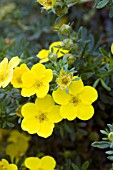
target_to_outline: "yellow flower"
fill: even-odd
[[[30,170],[54,170],[55,166],[56,166],[56,162],[53,157],[49,156],[45,156],[41,158],[41,159],[37,157],[30,157],[26,158],[25,162],[25,166]]]
[[[57,83],[62,90],[66,89],[71,83],[74,77],[73,78],[73,73],[72,72],[68,73],[64,72],[66,71],[62,69],[60,72],[60,75],[56,80]]]
[[[40,63],[43,63],[49,61],[49,58],[48,57],[51,52],[55,54],[57,54],[58,58],[63,57],[63,55],[69,52],[68,50],[65,50],[62,48],[63,44],[61,41],[57,41],[59,42],[54,42],[50,45],[49,50],[44,49],[40,51],[37,55],[37,56],[40,60]]]
[[[54,123],[57,123],[62,120],[61,116],[60,115],[60,106],[56,105],[55,104],[52,97],[48,94],[43,98],[41,99],[37,98],[35,102],[36,103],[29,103],[25,104],[22,108],[22,114],[24,118],[21,125],[22,129],[26,131],[31,134],[35,134],[36,133],[40,136],[46,138],[50,136],[52,134],[54,126]]]
[[[19,158],[24,155],[27,150],[29,146],[29,145],[28,141],[30,140],[30,136],[26,136],[25,134],[21,133],[17,132],[19,131],[13,130],[10,134],[9,138],[8,138],[7,142],[11,142],[7,145],[6,150],[6,154],[10,156],[12,161],[13,161],[15,157],[17,162]]]
[[[36,0],[43,6],[44,6],[45,9],[48,10],[50,9],[55,5],[56,1],[57,0]]]
[[[111,48],[111,52],[113,55],[113,44],[112,42]]]
[[[21,64],[20,67],[16,67],[13,72],[13,77],[11,83],[12,84],[14,88],[22,88],[23,86],[21,78],[23,73],[29,70],[26,64]]]
[[[0,170],[18,170],[17,166],[14,164],[9,164],[7,160],[3,159],[0,161]]]
[[[5,58],[0,62],[0,87],[1,87],[5,88],[11,81],[13,77],[13,69],[19,64],[20,60],[17,56],[15,57],[13,57],[9,62],[8,64],[8,60],[9,59]]]
[[[59,87],[56,91],[53,92],[53,98],[55,102],[61,105],[60,109],[60,113],[61,115],[64,119],[73,120],[77,117],[82,120],[86,120],[90,119],[93,115],[94,113],[94,109],[92,105],[91,104],[96,100],[97,100],[98,95],[96,90],[93,87],[89,86],[84,86],[82,81],[81,79],[77,81],[74,81],[70,84],[69,89],[69,93],[67,94],[65,90],[61,90]]]
[[[28,97],[35,94],[36,92],[37,97],[42,98],[48,93],[49,89],[49,82],[52,81],[53,76],[52,71],[51,69],[46,69],[44,65],[39,63],[32,66],[31,70],[29,70],[24,73],[23,72],[22,79],[23,87],[21,93],[22,96],[27,97]]]

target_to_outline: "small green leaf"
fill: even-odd
[[[77,165],[76,166],[73,162],[72,165],[73,170],[80,170]]]
[[[105,135],[109,135],[107,134],[109,133],[104,130],[100,130],[101,133]]]
[[[96,147],[102,149],[109,148],[110,147],[110,143],[106,141],[101,141],[97,142],[93,142],[91,145],[91,146]]]
[[[57,17],[55,23],[56,24],[58,24],[59,23],[61,19],[64,15],[60,15],[62,16]]]
[[[69,91],[68,86],[66,89],[66,92],[68,95]]]
[[[107,86],[107,84],[103,81],[105,80],[101,79],[101,83],[103,87],[104,88],[108,91],[111,91],[111,88]]]
[[[112,161],[113,161],[113,156],[108,156],[107,158]]]
[[[101,79],[98,79],[94,82],[93,87],[96,88],[100,80]]]
[[[87,161],[83,163],[81,170],[87,170],[87,169],[89,166],[89,161]]]
[[[109,0],[102,0],[97,4],[96,8],[99,9],[100,9],[106,6],[109,2]]]
[[[105,153],[110,155],[113,154],[113,151],[111,149],[110,151],[106,151]]]

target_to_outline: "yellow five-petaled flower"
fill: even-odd
[[[54,123],[57,123],[61,121],[62,119],[62,117],[60,115],[60,106],[56,105],[55,104],[52,97],[48,94],[43,98],[37,98],[35,102],[36,103],[29,103],[25,104],[22,108],[22,115],[24,118],[21,125],[22,129],[26,131],[31,134],[35,134],[36,133],[40,136],[46,138],[48,137],[52,134],[54,126]]]
[[[73,120],[77,117],[82,120],[86,120],[90,119],[93,115],[94,113],[94,109],[92,105],[91,104],[96,100],[97,100],[98,95],[96,89],[90,86],[84,86],[82,81],[81,79],[77,81],[74,81],[70,84],[69,89],[69,93],[66,93],[66,90],[62,90],[59,88],[55,91],[52,93],[53,97],[53,98],[56,103],[61,105],[60,109],[60,113],[61,115],[64,119]]]

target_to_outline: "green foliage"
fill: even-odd
[[[105,141],[101,141],[93,142],[92,145],[94,147],[96,147],[100,149],[104,149],[108,148],[113,149],[113,135],[112,137],[113,133],[113,124],[111,125],[112,124],[107,124],[107,125],[109,129],[108,131],[108,129],[104,130],[100,130],[101,133],[107,136],[106,137],[101,139]],[[106,157],[108,158],[108,159],[112,161],[113,161],[113,150],[109,150],[105,152],[107,155],[111,155]]]
[[[76,170],[99,169],[110,168],[111,166],[110,162],[107,162],[103,151],[94,149],[90,146],[91,142],[96,141],[92,145],[95,147],[103,149],[108,149],[106,152],[109,160],[113,160],[113,142],[108,139],[108,133],[113,132],[113,128],[111,124],[108,125],[109,130],[101,130],[101,133],[106,136],[102,138],[102,141],[97,141],[102,137],[98,133],[99,129],[105,128],[105,124],[112,123],[113,117],[112,111],[113,109],[113,56],[110,50],[111,44],[113,41],[113,21],[108,16],[108,9],[102,7],[108,6],[110,10],[109,15],[113,17],[113,1],[96,1],[96,8],[103,8],[102,10],[95,10],[92,3],[85,0],[74,1],[66,1],[68,0],[59,1],[53,9],[49,11],[44,11],[40,14],[40,7],[35,0],[18,0],[13,1],[1,0],[0,3],[0,61],[5,57],[10,59],[17,54],[21,58],[21,62],[27,64],[29,68],[40,60],[35,55],[42,49],[47,49],[52,42],[62,40],[64,44],[64,48],[70,50],[69,54],[60,59],[55,62],[46,63],[46,67],[52,68],[54,74],[54,78],[58,76],[62,67],[67,71],[71,71],[83,79],[85,85],[90,85],[95,87],[98,91],[99,96],[97,101],[94,103],[95,113],[91,120],[84,122],[77,119],[71,122],[66,121],[66,120],[56,125],[53,135],[46,140],[41,138],[36,135],[31,135],[32,139],[29,143],[29,148],[25,156],[21,158],[18,163],[19,167],[22,165],[26,156],[38,156],[40,157],[47,154],[51,155],[57,160],[57,166],[56,170]],[[17,116],[17,108],[28,102],[34,102],[36,96],[28,98],[23,98],[20,94],[20,90],[15,89],[13,89],[11,85],[4,89],[0,89],[0,127],[7,129],[16,129],[20,131],[20,124],[22,119],[20,115]],[[67,12],[67,23],[61,27],[53,28],[54,22],[59,23],[62,18]],[[10,158],[0,150],[0,158],[6,157],[10,162]],[[0,147],[3,145],[5,150],[7,143],[5,138]],[[57,88],[54,83],[51,87],[50,92]],[[1,9],[5,12],[1,16]],[[90,160],[90,165],[86,160]],[[58,19],[56,16],[57,13]]]

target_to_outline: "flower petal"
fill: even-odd
[[[44,78],[46,69],[44,65],[40,63],[36,63],[38,64],[34,64],[31,69],[31,71],[33,74],[36,80],[40,80],[40,79]]]
[[[23,73],[21,80],[22,78],[23,86],[27,88],[28,88],[34,85],[35,81],[35,79],[33,73],[29,70],[30,71],[25,71],[27,72]]]
[[[30,169],[34,170],[40,168],[41,168],[41,160],[37,157],[30,157],[26,158],[25,162],[25,166]]]
[[[111,48],[111,52],[113,55],[113,44],[112,42]]]
[[[78,118],[82,120],[89,120],[91,117],[92,119],[92,117],[94,114],[94,109],[92,105],[87,106],[83,105],[81,105],[78,107],[78,111],[77,118]]]
[[[53,170],[55,168],[56,164],[56,162],[54,158],[49,156],[45,156],[41,158],[41,164],[42,170],[44,167],[44,170]]]
[[[43,80],[43,83],[46,84],[52,81],[53,77],[53,74],[51,69],[46,69],[45,74],[45,76]]]
[[[61,115],[60,114],[60,106],[56,105],[55,105],[51,107],[49,111],[48,116],[49,120],[51,120],[51,122],[57,123],[61,121],[62,119]]]
[[[61,116],[65,119],[68,119],[69,121],[74,120],[77,116],[78,111],[78,107],[73,105],[73,104],[70,103],[64,106],[61,106],[60,111]]]
[[[21,111],[22,116],[25,117],[30,118],[34,117],[37,113],[38,111],[38,107],[33,103],[28,103],[24,105],[23,104]]]
[[[20,60],[18,56],[13,57],[11,60],[10,60],[8,65],[8,69],[13,69],[14,68],[19,64]]]
[[[22,88],[21,95],[24,97],[29,97],[35,94],[36,92],[36,87],[32,86],[34,87],[26,88]]]
[[[8,60],[9,59],[5,58],[0,62],[0,72],[3,73],[6,71],[8,64]]]
[[[17,166],[15,164],[11,164],[9,165],[7,170],[18,170]]]
[[[45,85],[43,85],[36,89],[36,93],[37,97],[41,98],[45,97],[49,90],[49,84]]]
[[[40,110],[40,111],[45,112],[47,112],[48,109],[55,104],[53,99],[51,95],[47,94],[44,98],[37,98],[35,102],[35,103],[38,107]]]
[[[82,80],[80,79],[81,80],[74,81],[70,84],[69,89],[69,93],[73,95],[77,95],[78,94],[82,91],[84,86]]]
[[[39,120],[34,117],[34,118],[29,119],[31,118],[25,118],[22,120],[21,127],[24,131],[26,131],[31,134],[38,133],[36,132],[40,129],[40,125]]]
[[[96,99],[97,101],[98,95],[98,94],[96,90],[96,89],[90,86],[84,86],[84,88],[80,95],[79,96],[80,99],[84,105],[88,105],[92,104]]]
[[[41,59],[46,59],[48,55],[49,51],[49,50],[44,49],[40,51],[39,52],[36,56]]]
[[[1,82],[1,86],[4,88],[10,83],[13,77],[13,69],[9,70],[6,71],[4,80]]]
[[[52,133],[53,132],[54,124],[54,123],[48,121],[44,121],[43,123],[42,121],[40,128],[37,132],[38,135],[45,138],[49,137]]]
[[[61,90],[59,87],[55,92],[54,90],[52,94],[54,101],[58,104],[65,105],[69,103],[69,101],[71,98],[72,97],[68,94],[67,94],[65,90]]]

